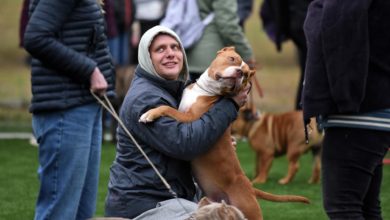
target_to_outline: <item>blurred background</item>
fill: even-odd
[[[30,120],[31,116],[28,112],[28,107],[31,95],[30,88],[30,82],[29,67],[26,59],[28,54],[19,46],[19,21],[21,12],[22,0],[2,0],[2,7],[0,7],[0,28],[1,32],[0,37],[0,131],[15,132],[27,132],[31,131]],[[258,12],[260,4],[260,0],[256,0],[251,16],[247,21],[245,26],[246,34],[251,44],[256,55],[257,64],[257,77],[264,91],[264,96],[261,100],[255,92],[255,102],[257,107],[263,111],[281,112],[291,110],[294,108],[295,95],[298,81],[299,73],[297,58],[295,49],[290,41],[285,43],[281,53],[277,53],[274,45],[266,35],[262,27]]]

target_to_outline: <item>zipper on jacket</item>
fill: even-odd
[[[97,38],[98,38],[97,34],[98,32],[97,25],[94,25],[92,29],[91,37],[90,37],[87,48],[87,55],[89,56],[94,54],[96,48],[97,42]]]

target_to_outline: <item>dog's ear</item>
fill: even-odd
[[[198,204],[198,208],[200,208],[204,206],[208,205],[212,203],[207,197],[203,197]]]
[[[256,71],[255,69],[251,69],[249,73],[249,78],[253,77],[255,75]]]
[[[253,108],[244,108],[246,109],[242,109],[242,111],[243,119],[247,122],[257,120],[259,119],[261,114],[260,113],[260,112]]]
[[[243,112],[243,116],[244,120],[248,122],[249,121],[253,120],[254,119],[253,115],[253,111],[250,109],[244,109]]]
[[[229,46],[231,47],[225,47],[218,51],[217,54],[219,54],[225,51],[235,51],[235,47],[233,46]]]

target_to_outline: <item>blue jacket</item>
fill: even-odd
[[[147,73],[138,66],[136,70],[135,77],[121,108],[120,117],[126,126],[150,159],[180,198],[193,200],[195,192],[191,171],[190,160],[206,152],[224,132],[237,115],[237,110],[232,100],[223,98],[198,120],[190,123],[180,123],[169,117],[163,117],[152,123],[145,124],[138,122],[141,115],[149,109],[162,105],[166,105],[178,108],[184,85],[182,81],[166,81]],[[118,210],[130,212],[132,216],[121,216],[124,217],[133,217],[147,210],[155,207],[157,202],[173,198],[172,196],[138,149],[127,135],[122,128],[118,128],[118,140],[116,157],[110,171],[109,189],[106,204]]]
[[[33,57],[31,74],[32,96],[30,111],[34,113],[57,110],[61,110],[93,102],[95,101],[89,90],[90,86],[90,77],[95,67],[98,67],[105,77],[109,85],[108,94],[114,89],[114,77],[113,66],[107,45],[104,27],[104,17],[96,0],[63,0],[59,1],[45,0],[35,0],[31,1],[30,14],[31,15],[24,37],[24,45],[26,49]]]
[[[390,92],[390,31],[390,13],[390,2],[379,0],[360,0],[348,1],[326,0],[315,0],[310,4],[304,27],[308,48],[305,79],[303,94],[303,110],[306,121],[311,117],[322,115],[325,116],[333,114],[357,114],[390,108],[390,100],[387,96]]]

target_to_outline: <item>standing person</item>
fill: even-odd
[[[243,31],[245,27],[245,23],[248,18],[249,18],[252,13],[253,5],[253,0],[237,0],[237,11],[239,19],[239,24],[243,29]]]
[[[106,200],[105,215],[109,217],[119,217],[141,219],[183,219],[188,216],[187,214],[197,209],[195,198],[196,189],[191,172],[191,166],[190,161],[208,150],[213,143],[218,139],[237,116],[238,107],[243,105],[247,99],[247,95],[245,91],[232,98],[223,98],[198,120],[190,123],[181,123],[169,117],[163,117],[150,124],[139,123],[140,116],[148,110],[162,105],[166,105],[177,108],[186,82],[188,78],[188,69],[186,55],[178,36],[171,30],[162,26],[157,26],[148,30],[141,38],[139,48],[139,64],[136,70],[134,79],[121,108],[120,116],[126,127],[138,142],[152,162],[177,194],[178,199],[174,199],[150,165],[130,138],[120,126],[118,130],[118,138],[116,158],[110,169],[110,178]]]
[[[104,27],[104,17],[100,6],[96,0],[79,0],[75,1],[57,0],[34,0],[30,5],[30,17],[24,37],[24,45],[26,49],[33,57],[32,62],[31,81],[32,85],[32,101],[29,109],[32,114],[32,124],[34,133],[39,145],[39,171],[40,189],[36,204],[35,219],[78,220],[83,220],[93,217],[96,207],[96,202],[101,149],[102,123],[102,110],[100,106],[95,100],[90,91],[100,94],[113,92],[113,66],[107,45]]]
[[[110,44],[110,48],[112,51],[114,62],[118,68],[122,68],[130,65],[131,56],[133,56],[133,49],[130,43],[132,32],[132,25],[134,21],[135,15],[135,5],[133,0],[114,0],[112,2],[114,9],[115,25],[118,32],[117,36],[115,36]]]
[[[326,213],[330,219],[381,219],[380,191],[383,165],[382,161],[390,146],[390,100],[387,96],[390,92],[390,29],[390,1],[370,0],[341,1],[331,0],[316,0],[310,5],[304,27],[308,45],[308,55],[304,88],[303,93],[303,110],[306,124],[311,117],[316,116],[320,126],[325,127],[325,133],[322,156],[322,178],[323,202]]]
[[[169,0],[134,0],[136,8],[136,12],[135,17],[138,22],[139,22],[140,28],[140,34],[141,36],[149,29],[159,24],[165,14],[165,10]]]
[[[104,6],[110,11],[106,11],[106,17],[108,30],[115,30],[116,34],[111,37],[108,42],[115,66],[116,78],[116,97],[112,101],[113,106],[118,111],[130,85],[134,73],[133,56],[136,56],[136,50],[130,42],[133,34],[132,27],[134,21],[135,11],[135,5],[133,0],[106,0]],[[104,128],[109,128],[111,135],[111,141],[116,144],[116,131],[117,123],[107,111],[104,111],[105,123]],[[111,5],[112,7],[108,8],[107,7]],[[112,13],[112,16],[107,16]]]
[[[203,19],[212,12],[215,14],[212,22],[205,27],[202,37],[193,47],[187,50],[190,75],[191,80],[194,81],[206,70],[209,65],[211,60],[213,60],[218,50],[226,46],[234,46],[238,54],[240,54],[245,62],[253,69],[255,65],[255,61],[252,49],[242,29],[239,25],[239,18],[237,14],[237,0],[197,0],[201,18]]]
[[[134,45],[136,53],[138,50],[138,46],[140,38],[146,31],[155,26],[160,24],[160,22],[163,18],[165,14],[166,8],[169,0],[133,0],[136,8],[135,19],[136,21],[133,28],[135,33],[132,37],[132,44]],[[133,62],[137,64],[138,58],[138,52],[137,55],[133,57]]]
[[[300,75],[295,100],[295,109],[298,110],[302,109],[301,102],[302,91],[305,69],[307,53],[307,49],[305,35],[303,29],[304,19],[305,21],[308,6],[312,0],[291,0],[287,1],[283,0],[265,0],[261,6],[260,11],[260,16],[263,23],[263,26],[267,34],[275,44],[278,52],[282,51],[282,43],[290,39],[291,39],[297,50],[300,71]]]
[[[19,22],[19,47],[21,48],[25,47],[22,45],[24,44],[23,39],[25,31],[26,26],[28,21],[28,9],[30,1],[28,0],[24,0],[22,5],[21,10]],[[30,55],[27,54],[25,58],[25,64],[30,65],[30,61],[31,59]]]

